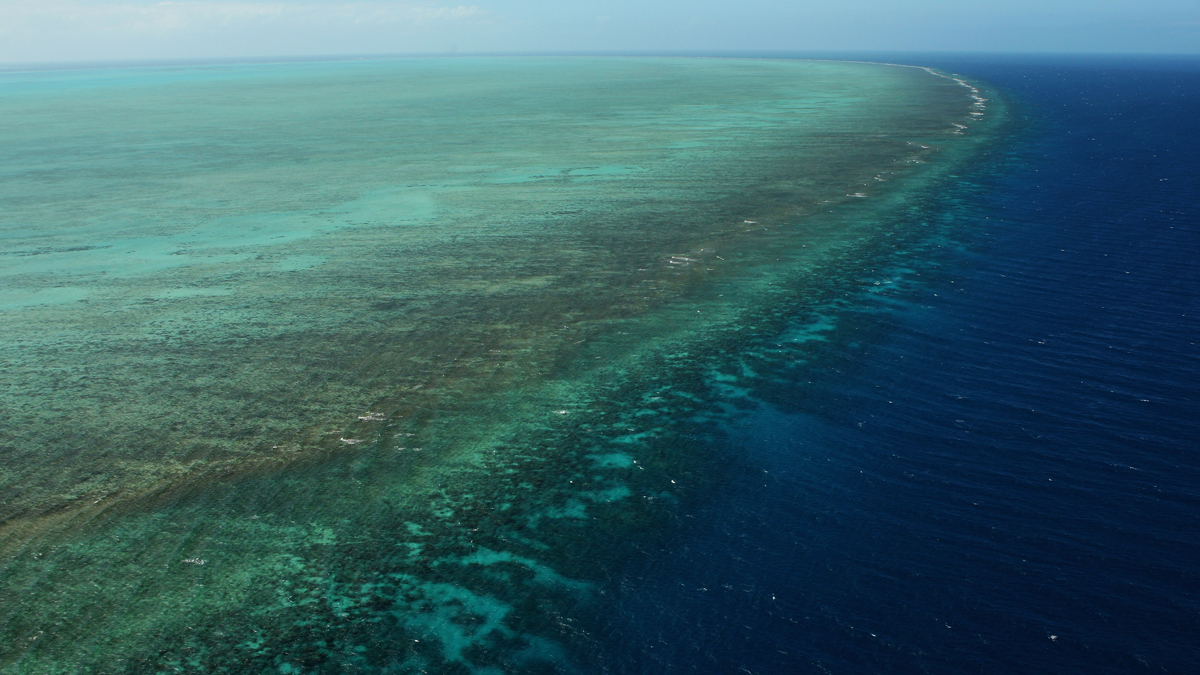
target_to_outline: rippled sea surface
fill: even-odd
[[[0,75],[0,453],[0,673],[410,673],[1192,672],[1197,665],[1197,358],[1197,137],[1184,123],[1200,111],[1200,67],[1188,61],[908,61],[937,69],[783,60],[581,59],[447,59],[49,71]]]
[[[1191,122],[1200,112],[1200,63],[1193,59],[966,58],[913,60],[990,82],[1007,93],[1017,128],[1006,144],[947,184],[927,214],[946,228],[890,263],[908,267],[900,277],[867,268],[817,350],[791,346],[753,389],[756,406],[723,442],[740,469],[711,502],[681,517],[682,534],[621,571],[620,610],[604,623],[612,672],[897,673],[1192,673],[1200,669],[1200,455],[1200,349],[1200,177],[1196,169],[1200,138]]]

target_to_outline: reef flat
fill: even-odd
[[[782,314],[841,292],[865,262],[907,240],[895,217],[983,143],[1000,112],[975,85],[924,69],[872,64],[756,60],[593,58],[555,59],[466,58],[11,73],[0,78],[0,309],[0,452],[0,572],[9,591],[0,602],[0,672],[568,672],[584,663],[591,634],[576,628],[579,615],[603,610],[606,574],[686,503],[718,484],[728,458],[707,450],[757,355],[766,359]],[[793,344],[822,339],[818,321]]]

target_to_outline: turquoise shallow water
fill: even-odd
[[[908,236],[890,217],[984,140],[997,108],[970,85],[925,70],[865,64],[693,59],[433,59],[365,62],[21,73],[0,78],[0,172],[0,286],[3,429],[3,575],[15,593],[0,604],[4,635],[0,663],[11,672],[417,672],[518,672],[571,669],[594,638],[572,628],[577,613],[603,611],[605,572],[679,507],[720,480],[723,458],[688,449],[738,400],[737,373],[716,374],[724,354],[781,322],[780,309],[828,292],[882,248],[901,246]],[[793,341],[819,340],[830,325],[818,318]]]

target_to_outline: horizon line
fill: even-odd
[[[848,60],[852,57],[886,56],[984,58],[1005,57],[1091,59],[1167,59],[1200,60],[1200,53],[1176,52],[1008,51],[914,50],[849,50],[608,50],[486,51],[392,52],[378,53],[205,57],[12,62],[0,63],[0,73],[31,71],[151,67],[178,67],[212,65],[258,65],[423,58],[531,57],[672,57],[763,58]]]

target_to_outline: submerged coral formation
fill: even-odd
[[[604,607],[605,582],[626,558],[647,552],[684,505],[711,491],[735,460],[720,453],[720,421],[735,412],[760,360],[794,359],[837,327],[830,315],[866,264],[916,237],[898,216],[977,146],[994,117],[977,87],[921,69],[867,64],[746,60],[614,59],[446,59],[7,74],[0,81],[3,167],[0,355],[3,359],[0,563],[9,593],[0,602],[0,672],[572,672],[585,667],[590,636],[580,618]],[[804,333],[780,333],[797,312],[809,316]]]

